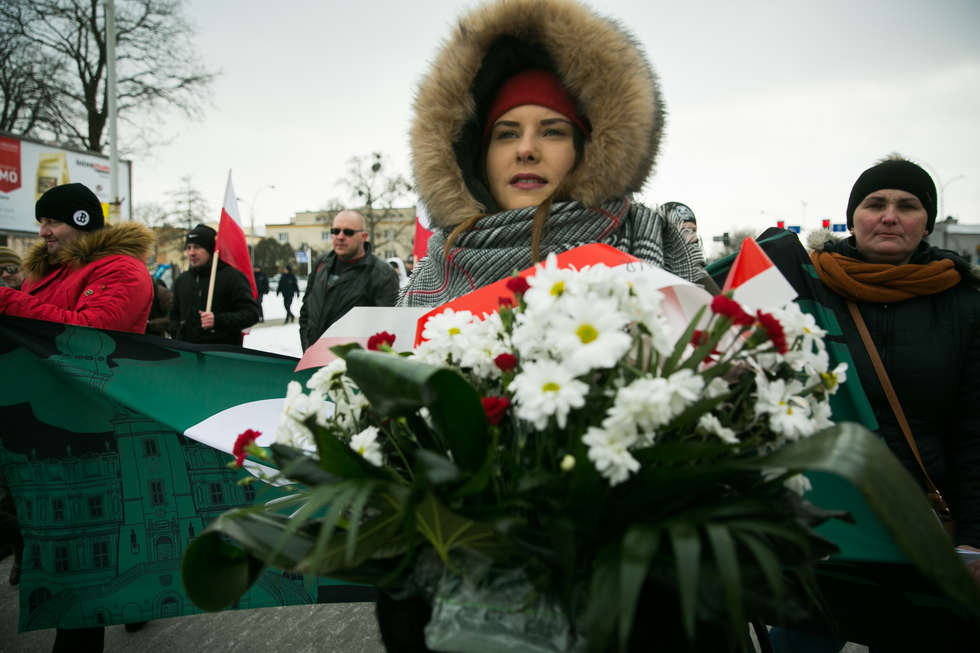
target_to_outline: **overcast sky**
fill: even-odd
[[[679,200],[693,207],[706,242],[723,231],[746,228],[760,231],[778,218],[813,229],[823,217],[842,223],[847,196],[856,176],[880,157],[896,151],[926,165],[939,186],[946,184],[942,209],[968,223],[980,224],[980,3],[975,0],[862,0],[720,1],[605,0],[588,3],[600,13],[617,19],[638,37],[659,76],[669,116],[656,168],[639,198],[649,205]],[[185,175],[208,198],[217,217],[230,168],[245,223],[254,212],[258,224],[287,222],[296,211],[322,209],[330,199],[349,200],[338,183],[351,156],[383,151],[400,171],[409,176],[408,132],[415,88],[458,15],[480,3],[446,0],[411,3],[400,0],[333,1],[189,0],[186,14],[195,27],[201,61],[220,73],[202,119],[193,122],[172,114],[157,128],[170,142],[133,158],[134,203],[165,202]]]

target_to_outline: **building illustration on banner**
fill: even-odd
[[[185,597],[180,576],[181,558],[191,539],[219,514],[234,507],[272,498],[265,483],[237,484],[244,472],[228,468],[229,456],[174,431],[149,418],[107,401],[109,431],[78,434],[39,421],[29,403],[14,407],[19,419],[7,422],[0,433],[0,464],[16,499],[16,508],[25,543],[20,614],[20,630],[60,627],[72,628],[149,620],[201,612]],[[48,358],[76,383],[100,389],[113,377],[109,359],[116,344],[110,336],[98,330],[72,329],[57,337],[58,354]],[[312,603],[321,598],[320,586],[334,584],[329,579],[285,573],[269,568],[236,606],[242,608]]]

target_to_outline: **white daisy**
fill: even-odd
[[[369,462],[377,466],[381,466],[383,462],[381,447],[378,438],[379,431],[377,427],[371,426],[353,436],[350,441],[349,446],[360,455]]]
[[[516,375],[511,385],[516,405],[516,414],[518,418],[531,422],[539,429],[545,428],[550,417],[554,416],[560,429],[565,427],[570,410],[584,405],[589,386],[576,378],[567,367],[553,361],[534,361],[523,365],[521,372]]]
[[[631,337],[624,330],[628,323],[628,317],[618,309],[614,301],[584,298],[573,298],[562,304],[561,310],[552,320],[551,336],[563,362],[579,374],[598,368],[608,368],[616,365],[632,344]]]
[[[715,435],[724,442],[730,444],[738,444],[739,441],[737,436],[733,430],[727,427],[723,426],[718,417],[710,413],[706,413],[699,418],[698,423],[698,427],[710,433]]]
[[[639,464],[629,451],[629,447],[636,441],[629,433],[612,429],[589,427],[583,438],[583,442],[588,448],[588,457],[593,463],[600,474],[609,481],[611,485],[615,485],[628,479],[630,474],[639,470]]]

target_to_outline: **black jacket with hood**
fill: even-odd
[[[365,256],[354,263],[346,266],[337,277],[333,271],[338,257],[333,251],[319,257],[311,268],[312,272],[308,279],[299,316],[301,346],[305,351],[331,325],[355,306],[393,306],[398,296],[398,277],[391,266],[371,253],[371,242],[365,242]]]
[[[212,311],[215,316],[214,329],[202,330],[199,312],[205,310],[210,279],[210,264],[184,271],[175,281],[169,331],[173,338],[191,343],[241,345],[243,341],[242,330],[258,322],[260,315],[258,305],[252,293],[250,284],[243,274],[223,261],[219,260],[215,283]]]

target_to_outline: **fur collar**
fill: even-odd
[[[145,261],[155,240],[155,236],[151,230],[142,224],[133,222],[125,222],[115,225],[109,225],[99,230],[85,234],[80,238],[64,247],[52,257],[48,256],[45,242],[41,241],[32,247],[25,258],[23,266],[31,279],[42,279],[56,267],[64,265],[79,268],[111,255],[127,255]]]
[[[620,25],[571,0],[498,0],[463,16],[435,60],[416,95],[411,133],[412,164],[417,188],[436,227],[452,227],[488,209],[469,189],[457,156],[463,139],[475,128],[480,131],[473,83],[486,76],[485,56],[503,36],[538,45],[550,59],[558,75],[578,101],[592,125],[591,139],[587,140],[581,162],[569,178],[572,198],[590,206],[639,191],[653,168],[663,127],[664,111],[657,79],[636,40]]]

